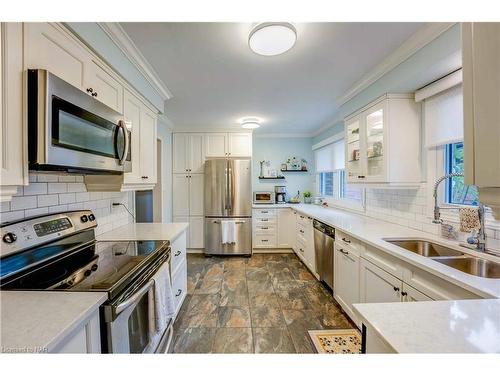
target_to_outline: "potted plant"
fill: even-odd
[[[303,194],[304,198],[304,203],[309,204],[313,203],[312,202],[312,197],[311,192],[307,191],[306,190]]]

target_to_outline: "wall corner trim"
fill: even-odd
[[[115,44],[124,54],[129,60],[141,73],[164,100],[172,99],[173,95],[151,65],[140,51],[132,40],[119,23],[115,22],[98,22],[97,24],[111,39]]]
[[[438,37],[457,23],[437,23],[428,23],[416,32],[399,47],[389,55],[358,81],[342,96],[336,100],[336,105],[339,107],[346,103],[390,71],[405,61],[415,53]]]

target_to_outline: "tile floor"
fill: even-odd
[[[251,258],[219,257],[206,258],[202,255],[190,254],[188,258],[188,294],[174,325],[175,333],[172,349],[173,353],[311,353],[315,352],[306,330],[315,329],[352,328],[354,326],[331,296],[294,254],[254,254]]]

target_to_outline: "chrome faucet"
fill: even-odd
[[[435,182],[433,191],[434,205],[434,218],[432,222],[436,224],[442,224],[443,221],[440,217],[440,209],[444,209],[442,207],[439,207],[437,200],[438,199],[437,195],[437,191],[440,184],[440,183],[448,178],[457,177],[463,177],[463,173],[451,173],[441,177]],[[445,209],[450,209],[453,207],[447,207]]]
[[[485,214],[484,205],[481,203],[479,203],[478,208],[478,213],[480,224],[479,230],[473,230],[470,235],[467,239],[467,243],[460,244],[462,246],[472,248],[478,251],[484,252],[486,249],[485,219]],[[441,177],[435,182],[433,191],[434,205],[434,217],[432,222],[436,224],[442,224],[443,222],[440,216],[440,209],[455,209],[455,207],[439,207],[437,200],[437,191],[440,183],[448,178],[457,177],[463,177],[463,173],[451,173]]]

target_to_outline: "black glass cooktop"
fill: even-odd
[[[92,291],[110,291],[146,267],[152,259],[155,259],[158,253],[168,248],[168,241],[149,241],[85,242],[85,232],[56,242],[32,249],[0,259],[1,290],[57,290]]]

